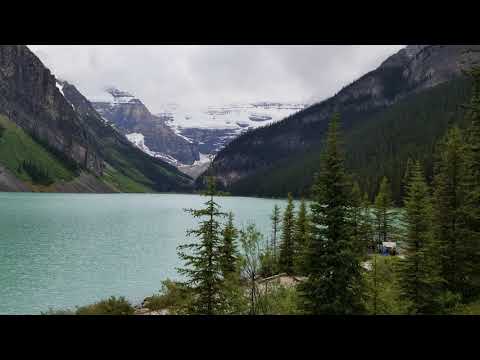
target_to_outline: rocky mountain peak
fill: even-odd
[[[135,96],[128,92],[121,90],[118,89],[114,87],[109,87],[104,90],[113,97],[113,103],[116,104],[124,104],[128,103],[137,104],[141,104],[141,102],[139,99],[135,98]]]
[[[427,47],[432,46],[430,45],[409,45],[404,49],[406,54],[409,58],[413,58],[414,57],[420,52]]]

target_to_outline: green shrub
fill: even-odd
[[[278,268],[278,264],[271,250],[269,249],[260,255],[260,270],[259,275],[264,278],[272,276],[276,274],[278,274],[279,270]]]
[[[168,309],[171,314],[184,314],[188,312],[189,305],[192,299],[192,293],[187,287],[180,283],[168,279],[162,282],[162,287],[159,293],[145,299],[145,305],[148,309],[156,311],[161,310]]]
[[[299,294],[295,287],[287,287],[275,284],[268,285],[267,291],[263,291],[260,288],[260,293],[258,298],[257,307],[261,315],[297,315],[302,313],[299,307]]]
[[[456,306],[451,312],[452,315],[480,315],[480,300],[467,304],[464,304]]]
[[[96,303],[78,308],[75,314],[78,315],[131,315],[134,313],[134,309],[132,305],[123,297],[117,298],[113,296],[108,299],[100,301]]]
[[[41,315],[75,315],[75,311],[68,309],[56,309],[50,308],[45,312],[41,312]]]
[[[404,301],[400,299],[400,289],[397,271],[398,263],[400,259],[394,256],[388,256],[374,255],[376,258],[376,264],[377,268],[376,275],[376,287],[375,285],[374,258],[370,258],[372,265],[372,269],[365,272],[364,277],[366,284],[366,291],[365,306],[368,313],[381,315],[390,314],[394,315],[403,314],[407,314],[408,310],[408,304]],[[375,309],[375,291],[376,293],[376,312]]]

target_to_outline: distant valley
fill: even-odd
[[[112,97],[110,101],[92,101],[93,106],[104,119],[118,129],[136,146],[149,155],[163,160],[175,166],[181,171],[195,178],[205,170],[216,154],[232,140],[247,131],[272,124],[305,108],[306,104],[271,102],[260,102],[243,104],[237,103],[220,106],[211,106],[204,108],[194,108],[171,103],[163,105],[164,110],[155,115],[150,112],[141,100],[128,92],[114,88],[108,88],[104,91]]]

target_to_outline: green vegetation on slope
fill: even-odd
[[[344,137],[346,167],[358,182],[362,190],[367,192],[371,200],[377,191],[382,177],[387,176],[391,182],[394,200],[399,204],[402,193],[402,181],[408,158],[418,159],[424,164],[427,179],[431,180],[433,168],[433,156],[435,144],[445,132],[449,124],[456,123],[464,125],[462,104],[467,101],[471,92],[471,82],[462,77],[417,94],[413,94],[384,110],[370,115],[360,114],[348,114],[349,118],[355,115],[359,117],[352,126],[345,126]],[[279,197],[291,192],[295,197],[309,196],[314,173],[319,170],[320,156],[323,147],[321,141],[324,133],[319,129],[315,133],[318,138],[318,144],[296,153],[233,184],[228,190],[237,195],[250,195]],[[235,151],[248,154],[249,150],[237,145]],[[267,158],[273,157],[277,149],[271,148],[269,154],[261,155]],[[260,130],[273,132],[268,136],[275,136],[275,127]],[[255,131],[245,136],[255,136]]]
[[[110,185],[115,189],[120,192],[129,193],[144,193],[153,192],[152,188],[148,187],[133,180],[129,177],[124,175],[115,169],[108,165],[101,179]]]
[[[37,142],[23,130],[4,116],[0,115],[0,146],[0,163],[8,169],[21,180],[35,184],[48,185],[53,182],[59,180],[69,181],[75,177],[75,173],[57,157]]]

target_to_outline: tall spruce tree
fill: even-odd
[[[413,167],[406,194],[404,220],[406,233],[404,241],[405,247],[405,258],[400,262],[399,273],[402,298],[410,303],[410,314],[432,314],[440,311],[440,292],[442,284],[438,258],[438,244],[432,236],[432,215],[431,198],[420,163],[416,161]]]
[[[358,256],[362,259],[364,259],[371,244],[372,238],[373,236],[371,227],[370,212],[368,197],[366,193],[362,196],[360,188],[357,182],[354,182],[351,195],[351,216],[353,228],[353,236],[355,244],[355,248]]]
[[[294,235],[295,220],[294,213],[294,207],[292,195],[289,192],[288,197],[288,202],[285,211],[283,215],[282,234],[282,241],[280,247],[280,256],[279,261],[280,271],[290,274],[294,274],[294,250],[295,252]]]
[[[281,220],[280,210],[279,206],[275,203],[271,217],[272,225],[272,232],[271,245],[273,257],[275,261],[277,260],[277,256],[278,256],[277,252],[278,242],[278,234],[280,230],[280,226]]]
[[[179,273],[187,278],[185,285],[193,291],[193,299],[190,311],[194,314],[199,314],[210,315],[222,313],[224,302],[224,294],[223,290],[224,280],[222,274],[221,250],[222,242],[222,236],[219,218],[224,217],[226,214],[220,211],[220,207],[214,200],[214,196],[216,192],[213,178],[208,178],[208,189],[205,194],[210,197],[203,209],[185,209],[185,211],[191,214],[195,219],[200,219],[198,228],[187,231],[187,236],[194,235],[199,241],[189,244],[178,246],[178,255],[185,263],[185,267],[177,269]]]
[[[306,203],[304,199],[302,199],[299,208],[295,222],[294,235],[294,263],[295,273],[300,274],[306,274],[307,269],[305,263],[305,257],[306,251],[310,237],[310,222],[309,215],[307,211]]]
[[[223,230],[223,242],[220,248],[220,256],[222,272],[225,279],[227,277],[231,274],[234,273],[238,270],[237,262],[238,258],[238,254],[236,242],[238,236],[238,232],[234,225],[234,216],[231,211],[228,215],[228,219],[226,224]]]
[[[354,314],[363,312],[363,285],[360,262],[355,250],[355,245],[352,234],[352,226],[350,216],[350,210],[351,204],[349,183],[344,170],[344,156],[339,143],[339,116],[335,114],[329,125],[328,133],[320,167],[321,171],[317,177],[312,191],[313,195],[311,210],[312,231],[306,258],[306,263],[308,270],[308,279],[299,286],[301,297],[301,304],[305,312],[313,314]]]
[[[374,213],[376,221],[376,227],[378,246],[383,242],[391,240],[390,239],[392,227],[392,208],[393,204],[390,184],[387,178],[383,176],[380,186],[379,191],[375,199],[374,206]]]
[[[468,109],[467,115],[470,121],[466,139],[465,164],[465,170],[462,181],[462,187],[465,194],[465,200],[461,208],[462,218],[464,222],[464,226],[461,231],[465,244],[467,256],[464,262],[464,267],[466,275],[466,282],[467,286],[462,291],[466,301],[477,297],[480,293],[480,252],[480,66],[474,66],[468,73],[473,80],[473,92]]]
[[[367,249],[374,249],[374,233],[373,222],[372,217],[371,206],[368,194],[365,192],[362,200],[361,223],[361,233]]]
[[[468,243],[462,235],[463,222],[461,210],[464,198],[461,183],[463,175],[465,151],[463,138],[461,132],[456,126],[448,131],[446,136],[437,148],[437,157],[435,165],[433,206],[434,224],[434,238],[439,242],[441,274],[445,281],[446,290],[454,294],[464,294],[468,286],[467,279],[468,271],[465,267],[465,262],[468,257]]]

